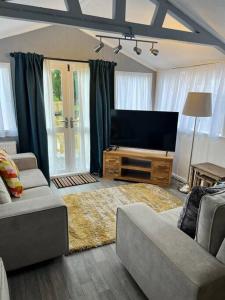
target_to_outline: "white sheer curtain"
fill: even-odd
[[[79,106],[79,120],[77,125],[75,129],[76,136],[79,136],[79,140],[77,144],[77,150],[75,154],[75,158],[76,160],[75,164],[76,172],[90,172],[90,135],[89,100],[90,72],[88,64],[80,63],[76,63],[75,66],[77,77],[77,103]]]
[[[115,74],[115,109],[134,110],[152,110],[152,74],[150,73],[126,72],[118,71]]]
[[[15,110],[13,98],[12,83],[11,77],[10,64],[8,63],[0,63],[0,137],[17,136],[17,129],[15,115]]]
[[[219,164],[225,164],[224,158],[221,155],[221,147],[225,150],[225,141],[223,137],[225,133],[225,63],[218,63],[195,67],[167,70],[160,71],[157,75],[157,80],[156,103],[155,110],[170,111],[178,111],[180,114],[178,128],[178,135],[174,167],[174,173],[182,178],[186,178],[188,173],[188,166],[194,122],[194,118],[181,115],[188,92],[211,92],[212,96],[213,116],[209,118],[199,118],[197,125],[197,138],[194,146],[193,163],[208,161]]]
[[[54,110],[53,91],[52,80],[50,62],[49,60],[44,60],[43,72],[44,92],[45,108],[46,120],[46,124],[48,139],[48,147],[50,175],[54,175],[57,174],[58,170],[58,159],[56,151],[57,147],[57,143],[56,132],[54,121]]]

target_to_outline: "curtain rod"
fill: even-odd
[[[44,59],[49,60],[65,61],[72,62],[87,63],[89,64],[89,61],[83,60],[78,60],[70,59],[56,58],[48,57],[44,57]],[[118,63],[114,62],[115,66],[117,66],[117,64]]]
[[[65,61],[74,62],[85,63],[89,63],[89,61],[83,60],[68,59],[59,58],[45,57],[44,58],[44,59],[49,60]]]
[[[44,59],[49,60],[65,61],[77,62],[84,63],[89,63],[89,61],[83,60],[66,59],[60,58],[46,57],[44,55]],[[10,56],[13,57],[15,56],[14,53],[10,53]]]
[[[89,61],[85,60],[81,60],[69,59],[60,58],[46,57],[44,55],[44,59],[49,60],[65,61],[72,62],[84,63],[88,63],[89,65]],[[14,53],[10,53],[10,56],[13,57],[14,57]],[[114,62],[116,66],[118,64]]]

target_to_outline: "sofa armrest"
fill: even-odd
[[[62,200],[54,195],[26,200],[21,200],[9,204],[1,205],[0,214],[0,257],[2,257],[5,265],[6,270],[13,270],[52,258],[68,253],[68,226],[67,209]]]
[[[23,170],[34,169],[38,168],[36,156],[32,153],[22,153],[20,154],[15,154],[10,156],[13,160],[17,166],[19,170]]]
[[[181,300],[185,299],[196,300],[208,300],[212,299],[217,300],[225,299],[225,266],[202,248],[194,241],[181,231],[166,222],[149,207],[143,204],[134,204],[119,208],[117,214],[117,226],[116,251],[122,262],[146,294],[151,299],[160,299],[175,300]]]

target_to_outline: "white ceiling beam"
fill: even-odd
[[[166,0],[156,0],[160,2],[163,1],[168,5],[168,9],[190,25],[197,31],[193,32],[187,32],[176,30],[163,28],[152,25],[147,25],[127,22],[123,19],[124,11],[123,14],[117,12],[115,15],[116,19],[111,19],[81,14],[76,15],[75,13],[51,9],[18,4],[7,2],[0,0],[0,16],[24,20],[29,20],[39,22],[43,22],[55,24],[61,24],[109,32],[125,34],[131,32],[136,35],[154,38],[168,39],[172,40],[203,44],[216,46],[225,53],[225,44],[219,39],[207,31]],[[118,3],[122,0],[116,2],[116,7],[121,7]]]

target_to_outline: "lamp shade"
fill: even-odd
[[[212,97],[211,93],[197,92],[189,92],[184,107],[183,111],[183,115],[189,116],[202,117],[208,117],[212,116]]]

